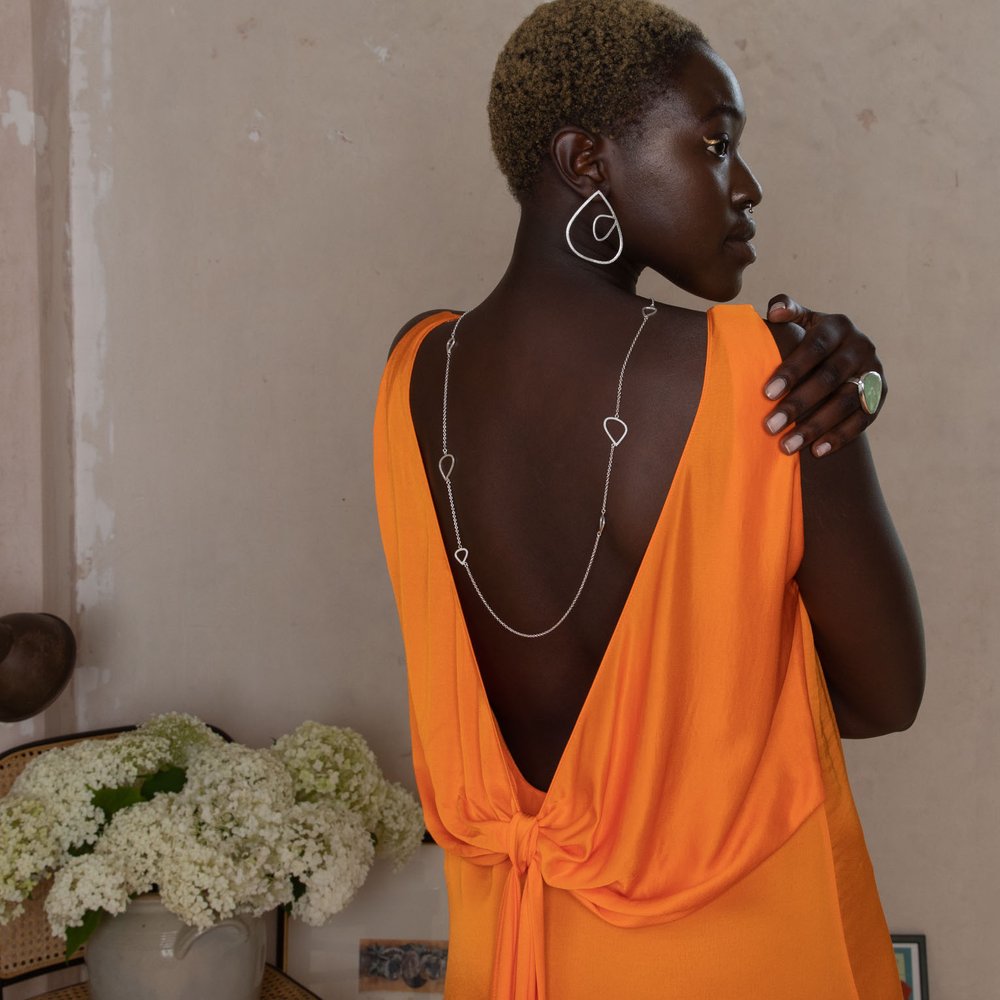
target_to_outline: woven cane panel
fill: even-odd
[[[308,990],[273,967],[268,966],[265,971],[262,993],[262,1000],[318,1000],[317,995]]]
[[[6,795],[16,779],[31,760],[50,749],[50,745],[44,745],[16,751],[9,754],[0,759],[0,795]]]
[[[6,980],[30,972],[62,964],[64,960],[65,943],[51,935],[44,911],[44,901],[49,885],[47,881],[37,887],[31,899],[25,901],[23,916],[0,928],[0,980]],[[0,758],[0,795],[6,795],[16,779],[30,761],[51,749],[74,744],[81,737],[66,737],[11,751]],[[91,738],[113,738],[119,734],[112,732]]]
[[[88,985],[84,983],[64,988],[54,991],[39,995],[38,1000],[90,1000],[90,994]]]
[[[271,966],[266,966],[260,1000],[317,1000],[316,995],[292,981]],[[42,994],[36,1000],[90,1000],[89,986],[85,983]]]
[[[7,980],[33,971],[61,965],[65,962],[65,942],[52,936],[44,910],[44,900],[50,885],[46,882],[36,888],[33,897],[24,903],[24,915],[4,926],[0,926],[0,980]]]

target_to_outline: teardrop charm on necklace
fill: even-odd
[[[456,549],[453,556],[460,565],[465,566],[467,562],[469,553],[467,547],[461,547]]]
[[[628,427],[626,423],[618,417],[614,416],[609,416],[604,419],[603,425],[606,433],[611,441],[613,446],[616,447],[623,441],[628,432]]]
[[[446,482],[450,482],[450,477],[455,464],[455,459],[453,454],[445,452],[440,458],[438,464],[440,473]]]

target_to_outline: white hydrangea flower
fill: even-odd
[[[123,734],[117,738],[88,740],[48,751],[29,763],[13,785],[10,795],[30,797],[44,802],[50,812],[63,856],[68,857],[70,848],[94,843],[105,818],[103,811],[93,804],[93,794],[96,789],[126,787],[136,782],[140,776],[154,773],[169,762],[170,748],[167,740],[136,731]]]
[[[166,713],[154,717],[142,725],[138,731],[148,738],[165,739],[169,747],[169,763],[184,768],[193,754],[206,747],[217,747],[225,745],[225,740],[197,717],[181,713]]]
[[[91,910],[103,910],[110,914],[122,913],[128,905],[129,893],[115,858],[92,854],[71,859],[55,874],[52,886],[45,902],[45,910],[54,935],[65,939],[67,927],[82,925],[84,915]]]
[[[374,753],[361,735],[350,728],[325,725],[308,720],[291,733],[278,739],[272,748],[294,779],[296,800],[302,802],[335,802],[361,814],[368,829],[372,831],[377,824],[384,781]]]
[[[360,817],[341,804],[304,802],[295,805],[287,815],[286,837],[279,850],[283,869],[305,886],[306,891],[292,905],[292,915],[311,925],[319,926],[346,906],[366,879],[374,857],[374,849],[371,837]]]
[[[11,918],[39,879],[56,872],[46,907],[53,930],[63,937],[68,926],[80,926],[88,910],[122,911],[130,898],[157,888],[165,905],[188,924],[204,929],[237,913],[259,914],[293,901],[293,887],[301,890],[292,913],[311,924],[323,923],[348,903],[367,876],[376,849],[400,866],[418,845],[424,827],[419,806],[402,786],[386,782],[366,741],[353,730],[307,723],[266,751],[228,743],[191,715],[170,714],[156,717],[138,729],[111,740],[92,739],[47,753],[30,763],[0,806],[0,920]],[[139,790],[148,777],[167,767],[183,768],[187,778],[179,792],[158,792],[153,798],[118,809],[108,822],[93,800],[96,789]]]
[[[36,885],[62,858],[53,817],[43,801],[25,796],[9,796],[0,801],[0,923],[5,923],[24,912],[20,902],[29,895]]]
[[[294,777],[296,799],[301,802],[325,802],[340,803],[359,813],[366,828],[375,837],[377,855],[391,858],[397,871],[421,843],[424,830],[422,810],[412,795],[399,784],[387,782],[383,777],[374,754],[362,736],[349,728],[328,726],[308,720],[290,734],[277,740],[272,749],[282,760]]]
[[[376,842],[376,854],[380,857],[387,857],[393,861],[394,870],[398,871],[414,853],[422,841],[425,828],[422,808],[414,798],[401,784],[385,782],[378,822],[374,831]]]
[[[170,829],[154,876],[166,906],[187,922],[202,928],[239,912],[261,913],[291,899],[291,886],[288,875],[277,865],[277,848],[286,836],[287,812],[295,804],[291,777],[269,752],[224,743],[193,754],[185,787],[177,796],[161,797],[169,803],[170,814],[163,826]]]

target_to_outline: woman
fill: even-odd
[[[838,735],[867,738],[911,725],[923,692],[923,645],[916,595],[860,431],[880,405],[878,365],[849,321],[788,307],[765,324],[749,306],[715,306],[706,314],[636,297],[636,278],[648,266],[689,292],[719,303],[735,298],[749,263],[760,187],[739,153],[746,111],[736,78],[692,23],[646,0],[558,0],[540,7],[515,31],[496,64],[489,106],[494,148],[522,214],[510,265],[491,295],[464,316],[442,310],[416,318],[397,337],[383,379],[375,428],[378,511],[407,650],[415,767],[429,831],[445,850],[451,924],[448,998],[753,998],[896,999],[900,991],[886,926],[843,766]]]

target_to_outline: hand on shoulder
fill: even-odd
[[[768,432],[783,435],[779,445],[786,454],[792,454],[807,446],[817,459],[836,451],[858,438],[879,414],[887,394],[883,368],[871,340],[845,315],[820,313],[799,304],[784,293],[770,299],[766,321],[783,360],[764,386],[764,395],[781,401],[764,421]],[[857,384],[849,380],[874,372],[868,379],[880,390],[873,413],[867,411]]]

